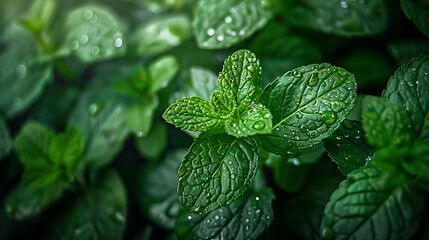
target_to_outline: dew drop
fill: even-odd
[[[115,47],[119,48],[120,47],[122,46],[123,42],[121,38],[117,38],[115,41]]]
[[[264,128],[265,126],[265,125],[264,121],[261,120],[256,122],[252,125],[252,128],[256,130],[260,130]]]
[[[255,67],[253,65],[249,65],[248,67],[247,65],[247,69],[251,72],[253,73],[255,71]]]
[[[211,28],[209,29],[208,29],[207,33],[209,36],[213,36],[215,33],[215,29]]]
[[[100,112],[103,108],[104,107],[102,103],[101,102],[97,102],[95,103],[91,103],[88,108],[88,112],[92,117],[96,117]]]
[[[322,116],[322,121],[327,124],[331,124],[335,123],[335,122],[337,118],[337,114],[334,112],[325,112]]]
[[[143,136],[143,133],[140,131],[139,130],[136,134],[138,138],[139,136],[139,138]]]
[[[219,216],[217,215],[215,215],[214,218],[215,220],[219,220]]]
[[[92,51],[91,49],[93,56],[94,54],[94,56],[99,54],[100,50],[100,48],[96,45],[95,44],[92,48]]]
[[[187,216],[188,220],[192,220],[192,216],[188,216],[188,218]]]
[[[314,72],[311,76],[309,82],[308,81],[308,86],[312,87],[316,85],[318,82],[318,72]]]
[[[296,70],[297,71],[293,71],[293,75],[296,77],[301,77],[302,75],[302,73],[301,72]]]
[[[71,49],[73,50],[77,50],[79,47],[79,42],[76,40],[75,40],[71,42]]]
[[[16,74],[17,77],[20,78],[24,78],[27,72],[27,69],[25,65],[21,64],[19,64],[16,68],[15,70]]]
[[[232,20],[233,19],[229,16],[225,18],[225,22],[228,23],[230,23]]]
[[[219,35],[219,37],[218,35],[216,39],[219,41],[223,41],[224,40],[224,36],[223,35]]]
[[[233,172],[231,175],[231,179],[235,179],[236,177],[236,176]]]
[[[203,184],[202,187],[204,188],[208,188],[209,186],[209,182],[207,182]]]
[[[84,34],[83,34],[80,39],[80,40],[82,44],[86,44],[87,43],[89,39],[88,35]]]
[[[345,1],[341,1],[341,7],[345,9],[348,8],[348,3]]]
[[[343,69],[339,69],[338,72],[340,76],[344,77],[348,75],[348,72]]]

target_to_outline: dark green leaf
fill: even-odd
[[[200,239],[204,238],[211,239],[255,239],[268,228],[273,218],[273,210],[271,206],[271,202],[274,197],[270,189],[265,188],[264,190],[246,195],[245,195],[228,205],[220,208],[210,213],[203,214],[181,213],[178,217],[175,228],[178,236],[184,239]]]
[[[341,68],[324,63],[319,65],[311,65],[298,68],[285,74],[271,83],[265,88],[261,98],[262,103],[267,106],[273,116],[273,129],[270,135],[262,135],[259,139],[265,149],[274,153],[284,155],[296,148],[308,148],[318,143],[323,139],[327,137],[339,127],[341,123],[353,106],[356,96],[356,83],[353,75]]]
[[[262,78],[262,70],[259,61],[253,53],[247,50],[240,50],[233,53],[224,63],[223,69],[219,74],[218,82],[219,90],[224,93],[225,93],[226,97],[232,100],[238,109],[238,115],[242,114],[242,112],[247,110],[250,105],[259,98],[261,91],[259,84]]]
[[[221,115],[210,102],[201,99],[197,97],[186,97],[178,100],[167,108],[163,115],[163,117],[167,122],[176,126],[183,130],[200,131],[218,132],[222,132],[224,128],[224,122],[226,117]]]
[[[138,199],[141,207],[146,215],[155,223],[161,227],[168,229],[174,228],[175,220],[180,206],[177,194],[177,186],[178,178],[177,174],[180,164],[186,153],[186,149],[180,149],[168,153],[162,162],[151,164],[144,167],[139,175],[138,192],[139,192]]]
[[[271,4],[269,1],[249,0],[206,0],[199,2],[194,20],[195,24],[195,28],[194,33],[196,37],[197,43],[201,48],[214,49],[227,48],[236,44],[250,37],[255,32],[265,26],[265,25],[271,17]]]
[[[423,8],[419,7],[418,3],[408,0],[400,0],[402,9],[407,17],[414,22],[414,23],[419,30],[428,37],[429,37],[429,8]]]
[[[429,144],[426,142],[422,142],[418,141],[413,144],[412,148],[408,150],[408,156],[405,160],[400,162],[403,168],[410,174],[417,179],[419,186],[429,192]]]
[[[388,44],[388,49],[390,54],[394,59],[397,65],[401,65],[406,64],[414,57],[419,55],[420,54],[425,52],[429,52],[429,40],[427,39],[408,39],[404,40],[398,41]]]
[[[80,130],[76,127],[72,126],[64,133],[57,135],[53,137],[48,150],[49,158],[56,162],[60,163],[65,167],[69,169],[76,169],[77,166],[84,152],[84,139]]]
[[[230,135],[237,137],[241,137],[253,135],[258,134],[266,134],[271,132],[272,126],[272,116],[270,112],[266,107],[259,103],[260,104],[251,104],[246,111],[241,114],[240,119],[233,119],[233,118],[226,120],[225,125],[225,131]]]
[[[135,145],[138,152],[143,158],[154,161],[158,160],[159,156],[163,153],[167,146],[167,130],[165,125],[161,123],[155,123],[150,131],[147,136],[143,137],[136,137],[134,141],[135,141]]]
[[[362,110],[363,125],[369,144],[377,148],[381,148],[391,146],[401,146],[411,142],[412,136],[410,126],[410,119],[407,112],[400,106],[377,97],[370,96],[366,96],[363,101],[363,112]]]
[[[399,68],[391,78],[382,96],[392,103],[401,105],[409,112],[411,119],[411,127],[416,138],[421,139],[425,141],[429,141],[429,101],[427,96],[429,95],[429,55],[422,55],[410,61],[410,63]]]
[[[67,14],[64,24],[62,22],[61,30],[65,34],[65,38],[62,43],[66,47],[70,49],[81,61],[88,63],[111,58],[123,55],[126,50],[126,46],[124,36],[124,27],[117,19],[114,13],[110,10],[101,6],[91,5],[86,5],[73,10]]]
[[[357,170],[353,172],[349,175],[348,179],[342,182],[339,187],[332,195],[324,211],[325,216],[322,222],[321,229],[322,236],[326,239],[407,239],[417,230],[423,206],[423,199],[413,184],[404,178],[399,184],[390,187],[385,184],[387,180],[385,174],[377,168],[370,167]]]
[[[287,157],[271,154],[266,163],[272,170],[274,180],[277,186],[284,191],[290,193],[294,193],[300,190],[305,179],[306,170],[305,166],[300,165],[299,159],[295,157],[285,158]]]
[[[208,212],[230,203],[235,200],[244,193],[257,171],[258,157],[260,153],[257,144],[253,138],[237,138],[224,134],[200,136],[193,143],[183,161],[179,171],[179,185],[178,189],[179,199],[183,206],[185,211],[197,213]]]
[[[307,0],[303,1],[293,0],[288,8],[287,16],[291,23],[299,27],[303,27],[312,29],[326,33],[331,33],[342,36],[363,36],[379,34],[383,32],[387,25],[387,11],[385,1],[381,0],[375,0],[367,2],[363,1],[345,0],[326,1],[320,0]]]
[[[1,118],[0,119],[0,160],[8,155],[12,149],[12,141],[10,137],[9,131],[5,121]]]
[[[27,108],[42,94],[44,86],[52,79],[52,65],[50,62],[40,59],[40,50],[33,38],[23,27],[13,23],[7,30],[2,39],[6,42],[6,50],[0,54],[0,62],[2,63],[0,67],[0,111],[8,118],[12,118]]]
[[[148,95],[147,97],[143,97],[127,111],[126,120],[127,124],[131,131],[135,133],[140,137],[145,136],[149,131],[151,127],[154,116],[154,110],[158,107],[159,103],[158,97],[154,95]]]
[[[114,170],[110,169],[92,175],[91,185],[85,194],[72,203],[65,211],[61,212],[58,218],[53,221],[47,239],[77,239],[81,240],[98,239],[114,240],[115,239],[122,239],[128,214],[127,209],[128,205],[128,201],[124,184],[121,179],[119,174]]]
[[[366,165],[367,163],[372,157],[375,151],[375,149],[368,145],[365,140],[365,133],[360,123],[355,121],[345,120],[339,128],[329,137],[324,139],[323,142],[327,151],[328,151],[329,155],[334,162],[338,164],[338,167],[342,173],[346,176],[353,171],[361,167]]]
[[[130,41],[138,55],[143,56],[152,56],[166,51],[179,45],[191,37],[191,24],[189,18],[185,15],[177,14],[175,15],[170,15],[153,18],[139,27],[132,35]]]

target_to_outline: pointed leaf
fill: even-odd
[[[251,36],[256,31],[263,27],[271,17],[270,6],[269,1],[249,0],[245,1],[241,0],[207,0],[205,1],[200,1],[197,10],[196,15],[194,20],[195,24],[195,34],[197,42],[200,48],[214,49],[227,48],[236,44]]]
[[[72,126],[64,133],[56,135],[52,140],[49,149],[49,157],[54,161],[59,163],[67,168],[71,169],[75,169],[79,163],[84,152],[84,139],[80,130],[76,127]]]
[[[410,119],[407,112],[400,106],[376,97],[370,96],[366,96],[363,102],[363,109],[362,113],[363,121],[363,128],[365,131],[369,144],[377,148],[381,148],[395,145],[396,146],[402,146],[410,142],[412,138],[412,135],[410,127]]]
[[[159,103],[158,97],[155,95],[151,95],[144,97],[142,97],[140,101],[135,104],[128,110],[126,117],[126,121],[128,126],[132,132],[136,133],[138,137],[146,136],[152,126],[152,122],[154,117],[154,110],[158,107]]]
[[[331,196],[330,200],[326,206],[324,213],[325,215],[321,227],[321,234],[326,239],[336,239],[340,240],[344,239],[408,239],[416,231],[419,224],[423,206],[423,199],[413,184],[406,179],[396,186],[386,187],[386,176],[377,168],[371,167],[357,170],[351,173],[348,178],[341,183],[339,187]]]
[[[272,116],[270,112],[266,107],[261,104],[253,104],[249,106],[246,112],[243,112],[239,119],[230,119],[226,120],[225,125],[225,131],[230,135],[237,137],[243,137],[258,134],[266,134],[271,132],[272,126]]]
[[[271,83],[265,88],[261,98],[262,104],[266,105],[273,116],[273,129],[270,135],[264,135],[260,137],[263,147],[267,150],[277,154],[286,154],[294,149],[311,147],[330,135],[339,127],[341,123],[348,113],[353,107],[356,96],[356,82],[353,75],[341,68],[324,63],[319,65],[310,65],[298,68],[285,74]]]
[[[200,239],[204,238],[215,239],[255,239],[268,228],[274,216],[273,210],[271,204],[274,196],[270,189],[265,189],[261,191],[245,195],[228,205],[220,208],[210,213],[201,214],[183,213],[179,215],[176,224],[176,232],[179,237],[185,239]]]
[[[225,93],[228,98],[232,99],[232,100],[238,108],[238,115],[245,111],[251,103],[259,98],[261,91],[259,84],[262,78],[262,70],[259,61],[253,53],[247,50],[239,50],[231,55],[224,63],[223,69],[219,75],[218,82],[219,90]]]
[[[342,173],[346,176],[353,171],[367,164],[367,163],[372,157],[375,152],[375,149],[368,145],[365,140],[365,133],[360,123],[355,121],[345,120],[339,128],[329,137],[323,140],[325,147],[333,161],[338,164],[338,167]]]
[[[236,199],[244,193],[256,173],[258,161],[259,150],[256,142],[251,137],[247,138],[235,138],[226,134],[212,135],[207,134],[206,136],[199,136],[193,143],[183,161],[179,171],[179,185],[178,189],[179,199],[183,206],[185,211],[197,213],[209,212],[217,208],[230,203]]]
[[[399,68],[391,78],[388,83],[386,90],[383,92],[382,96],[389,101],[402,106],[409,112],[411,119],[411,125],[414,135],[417,139],[421,139],[425,141],[429,141],[429,102],[428,98],[429,92],[429,55],[422,55],[410,61],[410,63]]]

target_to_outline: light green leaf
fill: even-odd
[[[265,149],[276,154],[284,155],[298,148],[307,148],[319,143],[337,129],[348,113],[353,107],[356,96],[356,82],[353,75],[341,68],[324,63],[319,65],[310,65],[298,68],[285,74],[268,85],[265,89],[261,97],[261,101],[270,111],[273,116],[273,129],[270,135],[263,135],[258,138]]]
[[[20,19],[19,22],[32,32],[38,34],[43,31],[43,30],[51,21],[57,6],[56,0],[36,0],[32,5],[28,14],[28,19]]]
[[[182,239],[200,239],[204,238],[215,239],[255,239],[268,228],[274,216],[273,210],[271,204],[274,196],[270,189],[266,188],[259,192],[255,192],[245,195],[228,205],[222,207],[207,214],[195,214],[182,212],[177,218],[175,230],[178,236]]]
[[[411,20],[422,33],[426,35],[426,37],[429,37],[429,18],[428,16],[429,12],[429,8],[421,7],[419,6],[419,2],[415,2],[408,0],[400,0],[402,9],[407,17]]]
[[[201,99],[197,97],[189,97],[177,100],[174,104],[170,105],[163,114],[163,118],[168,122],[184,130],[198,131],[221,132],[223,131],[225,118],[224,116],[220,115],[213,105],[209,102]]]
[[[174,76],[176,75],[180,68],[178,60],[172,55],[168,55],[158,59],[153,63],[149,66],[148,71],[149,69],[151,83],[150,88],[148,92],[149,94],[153,94],[161,89],[166,87],[172,81]]]
[[[46,238],[49,239],[62,239],[66,240],[79,239],[83,240],[96,239],[116,240],[123,239],[123,234],[125,229],[128,212],[128,200],[125,186],[119,174],[114,169],[110,169],[95,173],[90,176],[91,182],[88,190],[63,211],[58,216],[53,222],[49,229],[49,233]]]
[[[161,123],[155,123],[151,130],[149,132],[147,136],[143,137],[135,137],[134,142],[135,140],[135,146],[138,153],[144,158],[153,161],[157,161],[158,159],[165,150],[167,146],[167,129],[165,125]]]
[[[140,25],[131,37],[130,43],[139,56],[152,56],[166,51],[179,45],[191,37],[191,23],[189,19],[186,15],[179,14],[169,15],[154,18]]]
[[[323,238],[328,239],[408,239],[418,228],[423,207],[423,199],[413,184],[409,181],[405,179],[397,185],[390,187],[386,186],[386,177],[383,172],[376,168],[371,167],[357,170],[351,173],[348,178],[341,183],[339,187],[331,196],[330,200],[326,206],[324,213],[325,215],[321,225],[321,234]]]
[[[96,86],[87,90],[81,96],[72,111],[68,125],[80,128],[85,139],[86,145],[86,149],[84,159],[86,169],[98,169],[110,164],[122,148],[123,145],[130,132],[130,130],[126,122],[126,114],[130,104],[128,100],[118,95],[109,88],[111,86],[103,87]]]
[[[186,149],[180,149],[169,152],[161,162],[151,164],[146,166],[140,171],[138,185],[138,199],[141,207],[146,215],[155,223],[159,226],[166,229],[173,229],[180,206],[177,191],[177,186],[178,178],[177,174],[180,164],[186,153]]]
[[[135,133],[140,137],[145,136],[151,128],[155,109],[158,107],[159,103],[158,97],[153,95],[148,95],[152,97],[144,97],[132,107],[128,111],[126,117],[126,121],[131,131]]]
[[[287,15],[289,22],[298,27],[303,27],[312,29],[326,33],[332,33],[341,36],[365,36],[378,34],[383,32],[387,25],[387,11],[386,4],[384,0],[363,1],[345,0],[326,1],[320,0],[307,0],[303,1],[293,0],[289,5]]]
[[[195,27],[194,32],[199,47],[209,49],[218,49],[230,47],[239,43],[253,35],[253,33],[265,26],[265,25],[271,17],[271,4],[269,1],[249,0],[206,0],[199,2],[194,20]]]
[[[369,144],[377,148],[381,148],[391,146],[402,146],[410,142],[412,138],[412,135],[410,127],[410,119],[407,112],[400,106],[377,97],[370,96],[366,96],[363,101],[363,112],[362,110],[363,125]]]
[[[179,184],[178,189],[179,199],[185,211],[197,213],[209,212],[220,207],[228,204],[235,200],[244,193],[256,173],[260,151],[257,144],[253,138],[236,138],[225,134],[213,135],[200,135],[193,143],[183,161],[179,171]]]
[[[8,155],[12,149],[12,140],[11,140],[8,128],[4,119],[0,118],[0,160]]]
[[[2,64],[0,67],[0,111],[6,118],[12,118],[28,108],[42,93],[45,86],[52,78],[52,66],[51,62],[40,59],[40,51],[38,46],[29,32],[21,26],[13,24],[8,27],[1,40],[7,43],[5,51],[0,54],[0,61]]]
[[[60,177],[42,186],[38,187],[31,185],[25,185],[21,184],[15,187],[9,194],[6,198],[5,202],[6,210],[9,216],[15,219],[20,220],[37,215],[45,208],[59,199],[62,195],[64,191],[69,185],[71,183],[63,181]]]
[[[384,98],[393,103],[401,105],[408,111],[411,118],[411,125],[412,131],[416,139],[420,139],[424,141],[429,141],[429,101],[427,96],[429,95],[429,55],[422,55],[412,60],[409,64],[400,67],[390,79],[386,88],[382,95]]]
[[[366,165],[368,161],[370,161],[375,151],[375,149],[368,145],[365,140],[365,133],[360,123],[355,121],[345,120],[339,128],[329,137],[323,140],[325,147],[333,161],[338,164],[338,167],[342,173],[346,176],[353,171],[361,167]]]
[[[174,100],[170,100],[171,103],[181,98],[195,96],[205,100],[209,101],[212,94],[217,88],[217,75],[210,70],[202,67],[191,67],[189,70],[189,75],[183,85],[179,90],[179,91],[174,94]]]
[[[262,70],[259,61],[253,53],[247,50],[240,50],[235,52],[225,60],[223,68],[219,75],[218,82],[219,90],[224,93],[225,93],[227,98],[232,99],[238,109],[238,115],[247,110],[250,105],[259,98],[261,91],[259,84],[262,78]]]
[[[272,126],[272,116],[270,112],[266,107],[259,103],[260,104],[254,104],[250,105],[246,112],[243,112],[239,119],[233,119],[233,118],[226,120],[225,125],[225,131],[230,135],[237,137],[243,137],[258,134],[266,134],[271,132]]]
[[[115,15],[111,10],[104,7],[92,5],[86,5],[73,10],[67,14],[65,21],[61,26],[61,31],[65,34],[65,38],[61,43],[66,46],[82,61],[86,63],[108,59],[123,55],[126,50],[126,43],[124,37],[124,33],[125,28],[118,20]]]

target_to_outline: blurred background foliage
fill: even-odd
[[[176,231],[180,236],[183,219],[176,191],[179,165],[192,141],[192,133],[186,134],[165,123],[161,116],[166,107],[177,99],[194,95],[207,100],[217,85],[217,74],[221,69],[224,59],[238,49],[248,49],[256,53],[263,67],[262,87],[284,73],[296,67],[313,63],[328,62],[346,69],[356,76],[359,94],[380,94],[395,69],[421,53],[429,53],[428,1],[348,0],[325,1],[321,0],[112,0],[1,0],[0,8],[0,204],[0,239],[176,239],[175,224],[177,217]],[[277,239],[279,235],[289,239],[320,239],[319,229],[324,207],[330,195],[343,178],[336,166],[327,156],[323,147],[290,158],[264,154],[261,166],[268,186],[274,189],[276,198],[273,202],[275,217],[269,229],[260,238]],[[427,226],[421,226],[416,239],[428,237]],[[359,102],[349,118],[359,120]]]

